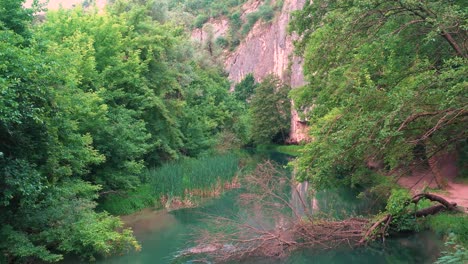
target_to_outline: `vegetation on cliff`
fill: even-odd
[[[191,28],[203,28],[210,19],[227,19],[229,22],[229,29],[226,35],[218,37],[215,42],[223,48],[233,49],[239,45],[241,40],[249,33],[257,21],[270,22],[274,17],[277,12],[281,11],[283,1],[273,1],[269,0],[263,1],[258,1],[236,0],[220,0],[216,1],[206,0],[155,0],[154,2],[160,10],[166,14],[162,17],[182,24]],[[243,8],[249,4],[249,9]]]

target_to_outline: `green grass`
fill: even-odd
[[[172,163],[168,163],[156,168],[149,169],[145,177],[148,183],[140,185],[137,189],[124,193],[109,194],[100,200],[98,210],[104,210],[114,215],[126,215],[143,209],[148,207],[161,206],[159,199],[164,195],[171,197],[177,196],[184,198],[186,189],[187,191],[196,190],[209,192],[217,187],[217,185],[226,183],[231,181],[238,171],[239,156],[234,154],[226,154],[203,157],[198,159],[186,158]]]
[[[458,240],[464,247],[468,247],[468,215],[464,214],[456,213],[458,214],[450,213],[442,213],[435,215],[426,217],[425,226],[430,229],[441,235],[447,235],[451,233],[455,234],[458,238]]]
[[[232,154],[218,155],[205,157],[197,159],[185,159],[178,162],[165,164],[160,167],[154,169],[150,169],[147,176],[156,194],[174,196],[184,197],[186,190],[211,190],[215,188],[217,184],[222,184],[232,180],[238,170],[239,156]]]
[[[125,215],[130,214],[148,207],[153,207],[157,205],[157,198],[154,193],[152,186],[148,184],[140,185],[137,189],[126,193],[122,193],[110,194],[104,197],[99,203],[98,210],[104,210],[114,215]]]
[[[444,248],[435,264],[452,263],[467,263],[468,259],[468,215],[461,213],[451,213],[447,212],[427,217],[424,223],[426,227],[434,231],[440,235],[444,235],[445,244]]]

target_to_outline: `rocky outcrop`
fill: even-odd
[[[302,59],[293,55],[294,48],[293,43],[294,37],[287,33],[287,29],[291,16],[291,12],[302,8],[307,0],[284,0],[282,11],[274,18],[272,22],[266,23],[261,21],[257,22],[249,33],[242,41],[235,51],[231,52],[226,52],[225,68],[229,75],[229,79],[236,83],[240,82],[247,74],[252,73],[257,81],[260,81],[269,74],[275,74],[285,82],[290,84],[292,88],[298,87],[305,84],[302,68]],[[225,25],[229,22],[223,18],[216,20],[210,20],[205,26],[203,31],[199,29],[192,32],[192,37],[199,41],[203,41],[210,33],[215,38],[223,36],[227,33],[228,29]],[[302,141],[308,141],[307,125],[300,118],[297,112],[292,110],[291,129],[289,139],[289,143],[298,143]],[[243,7],[243,18],[248,13],[255,11],[262,3],[262,1],[256,0],[250,0]]]
[[[227,18],[223,17],[222,18],[212,19],[211,19],[205,24],[203,28],[198,28],[193,30],[191,36],[193,40],[200,42],[204,42],[211,38],[215,40],[219,37],[226,36],[229,29],[229,22]]]
[[[267,74],[274,74],[280,77],[284,81],[289,83],[292,88],[298,87],[305,84],[302,67],[302,62],[301,58],[294,56],[293,49],[294,51],[293,43],[294,37],[287,33],[287,29],[291,16],[291,12],[302,8],[306,0],[285,0],[281,13],[276,17],[272,23],[257,23],[245,39],[235,51],[229,55],[225,62],[225,67],[229,74],[229,78],[235,82],[239,82],[249,73],[253,73],[257,81],[262,80]],[[308,141],[307,125],[301,121],[297,112],[292,109],[291,127],[289,139],[289,143],[298,143],[302,141]]]
[[[239,46],[233,53],[229,54],[225,62],[225,67],[229,74],[229,78],[235,82],[239,82],[249,73],[253,73],[256,79],[260,80],[267,75],[272,73],[289,82],[296,87],[304,84],[300,59],[293,56],[293,37],[287,33],[287,27],[290,20],[290,16],[292,11],[302,8],[306,0],[286,0],[283,5],[282,12],[270,23],[266,23],[258,22],[249,33]]]

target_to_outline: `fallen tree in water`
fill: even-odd
[[[217,231],[201,231],[197,236],[197,246],[181,252],[178,256],[201,255],[217,263],[254,257],[271,258],[279,258],[284,257],[294,250],[305,248],[323,250],[346,246],[353,247],[365,246],[368,242],[380,239],[384,239],[403,217],[414,219],[437,213],[444,210],[456,210],[456,204],[448,202],[443,198],[434,194],[426,193],[417,194],[410,199],[404,200],[398,210],[390,210],[385,214],[374,219],[361,217],[356,217],[340,220],[318,216],[312,213],[311,201],[306,200],[300,193],[296,193],[300,203],[293,203],[290,196],[291,192],[299,192],[290,181],[284,178],[280,169],[271,162],[267,162],[257,166],[253,173],[246,176],[244,186],[248,186],[250,192],[240,195],[240,203],[247,213],[235,219],[217,217],[213,218],[209,226],[218,228]],[[410,205],[417,205],[423,198],[439,204],[417,210],[411,209]]]
[[[411,199],[411,204],[417,205],[422,199],[426,199],[430,201],[440,203],[435,205],[412,212],[404,212],[409,216],[413,216],[414,218],[418,218],[436,214],[442,211],[453,211],[457,210],[457,203],[451,203],[446,200],[442,197],[434,194],[428,193],[421,193],[413,196]],[[391,214],[387,214],[382,218],[375,222],[366,232],[359,242],[359,246],[373,240],[379,237],[385,238],[385,235],[388,231],[391,226],[392,219],[395,217]],[[405,204],[406,208],[409,204]]]

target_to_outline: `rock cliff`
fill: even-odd
[[[285,82],[289,83],[292,88],[299,87],[305,84],[302,69],[301,58],[294,56],[293,51],[294,50],[293,43],[294,37],[287,33],[287,29],[290,19],[292,11],[302,8],[307,0],[284,0],[284,4],[280,13],[276,15],[272,21],[267,23],[260,21],[256,23],[252,29],[235,50],[231,52],[226,52],[225,64],[225,68],[229,75],[229,79],[236,83],[242,80],[247,74],[252,73],[257,81],[261,81],[267,74],[274,74],[278,76]],[[301,121],[297,112],[293,109],[292,113],[290,137],[289,138],[289,143],[297,143],[308,140],[307,127],[304,122]],[[228,30],[228,23],[227,19],[222,19],[212,20],[208,22],[211,33],[214,38],[225,35]],[[261,5],[262,1],[256,0],[252,0],[243,5],[243,18],[248,13],[253,11]],[[198,29],[191,34],[193,38],[203,42],[207,37],[208,33],[204,30]]]

